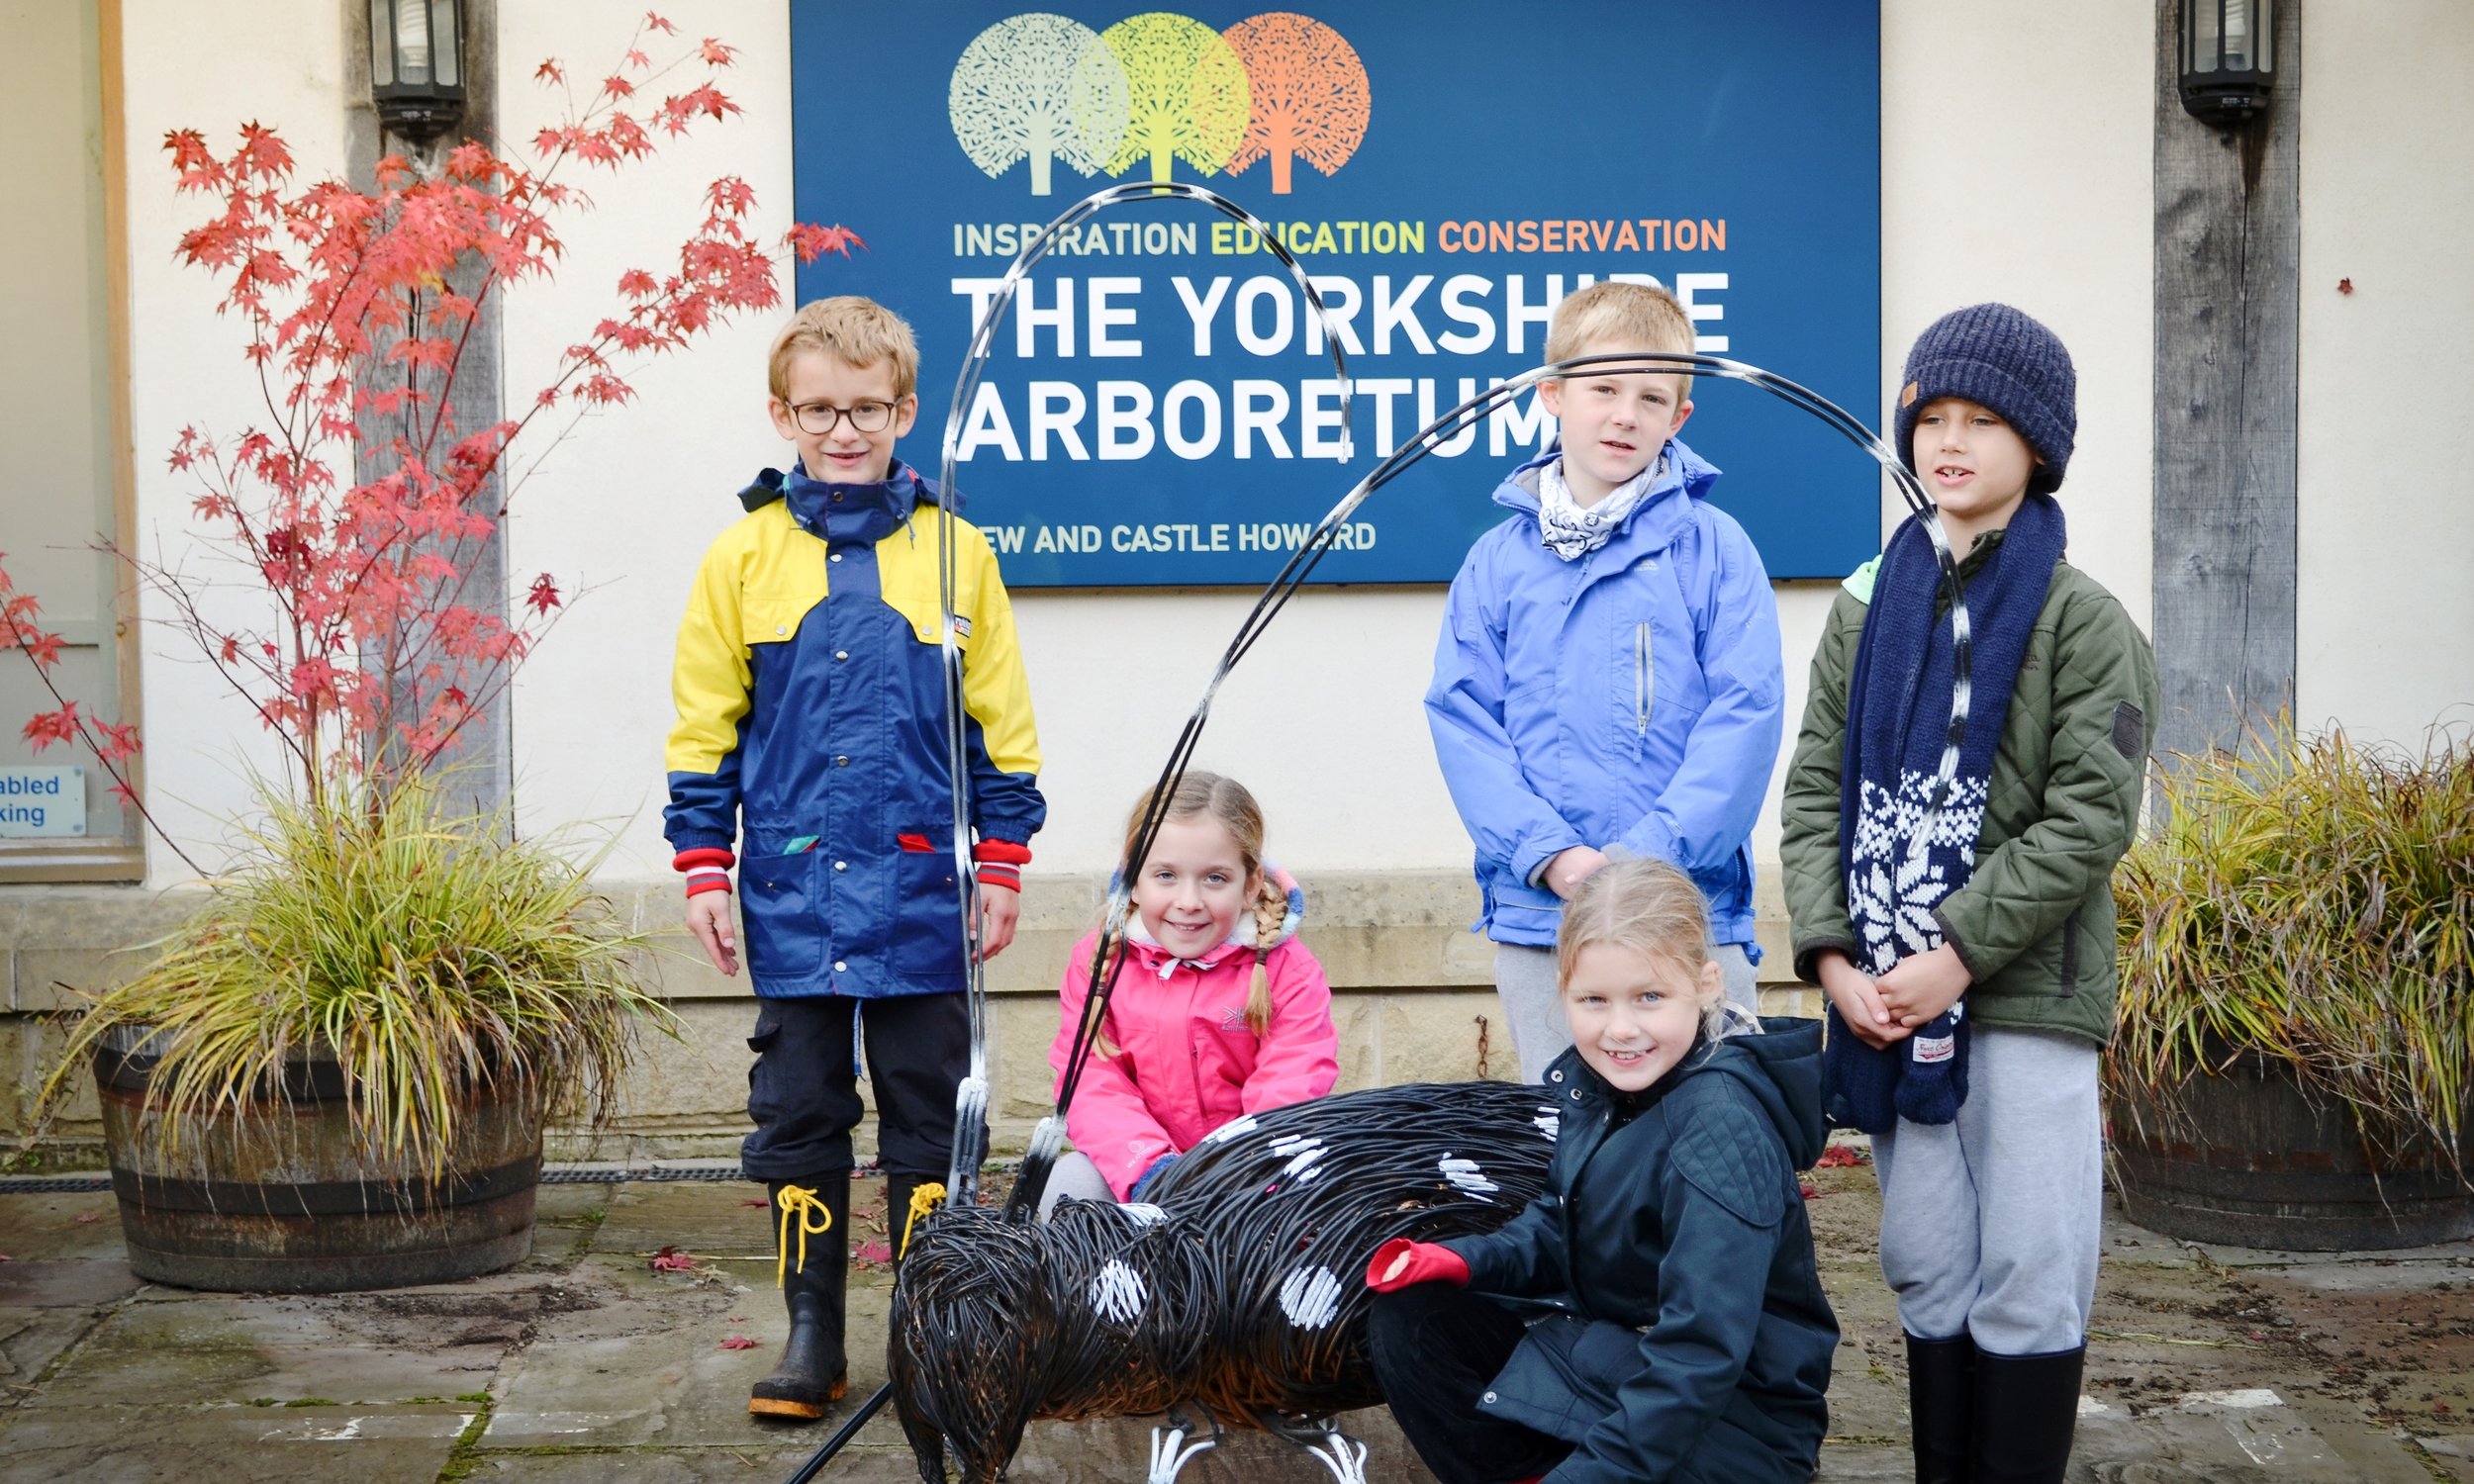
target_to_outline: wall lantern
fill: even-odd
[[[462,48],[461,0],[369,0],[373,102],[384,130],[408,140],[424,141],[455,127],[467,103]]]
[[[2219,126],[2234,126],[2262,115],[2268,107],[2273,78],[2272,0],[2179,0],[2179,93],[2184,110],[2200,120]]]

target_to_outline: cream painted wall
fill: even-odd
[[[2014,304],[2049,325],[2070,349],[2079,380],[2076,447],[2060,499],[2070,530],[2069,559],[2110,588],[2143,629],[2151,613],[2153,0],[2086,0],[2066,6],[2029,7],[1992,0],[1884,0],[1882,8],[1883,180],[1883,386],[1894,396],[1906,350],[1924,327],[1951,309],[1991,299]],[[1893,491],[1885,494],[1885,510],[1904,514]]]
[[[2357,737],[2419,745],[2433,722],[2447,722],[2462,740],[2474,719],[2474,277],[2468,276],[2463,245],[2474,232],[2474,99],[2463,83],[2474,63],[2474,14],[2457,0],[2389,0],[2371,26],[2358,6],[2316,4],[2304,8],[2301,171],[2297,720],[2310,727],[2337,720]]]
[[[245,342],[238,323],[214,315],[219,284],[205,272],[174,261],[177,233],[209,219],[207,198],[178,195],[160,141],[172,129],[197,128],[220,154],[235,148],[240,124],[256,120],[280,132],[307,180],[342,173],[344,121],[339,8],[330,3],[268,8],[200,7],[171,0],[122,0],[124,136],[127,140],[132,418],[138,520],[131,542],[211,578],[203,549],[191,541],[193,481],[166,468],[165,456],[184,426],[194,425],[229,443],[269,417],[240,351]],[[201,663],[194,645],[162,624],[173,615],[159,595],[143,596],[143,718],[149,803],[162,823],[211,871],[250,802],[250,774],[271,775],[281,763],[251,712]],[[190,875],[178,860],[149,839],[149,882],[167,884]]]
[[[2056,16],[1986,4],[1979,19],[1952,20],[1948,4],[1885,0],[1883,30],[1885,384],[1915,331],[1944,310],[1989,296],[2014,300],[2055,325],[2082,367],[2081,446],[2064,496],[2076,534],[2072,552],[2143,617],[2147,609],[2149,17],[2141,0],[2106,0]],[[548,570],[576,601],[524,673],[514,699],[521,807],[527,828],[601,820],[618,834],[613,876],[664,875],[659,769],[671,631],[699,552],[737,512],[730,495],[758,467],[783,455],[761,413],[769,317],[731,326],[636,374],[637,402],[577,423],[544,459],[539,427],[510,517],[513,587]],[[1221,695],[1198,760],[1242,776],[1265,795],[1278,852],[1302,870],[1461,868],[1468,850],[1441,785],[1418,707],[1442,594],[1427,590],[1319,591],[1298,599]],[[340,43],[333,6],[312,6],[257,45],[279,63],[238,74],[192,65],[233,46],[230,17],[209,23],[164,0],[129,0],[133,249],[142,510],[150,527],[182,528],[188,489],[162,472],[158,453],[186,419],[240,420],[231,327],[214,321],[204,277],[169,265],[167,223],[187,220],[143,145],[174,124],[259,118],[282,124],[310,171],[341,167]],[[1042,725],[1053,823],[1040,842],[1043,869],[1103,869],[1129,797],[1151,777],[1244,606],[1232,594],[1022,595],[1018,605]],[[712,176],[736,172],[756,188],[766,234],[788,224],[791,195],[786,8],[777,0],[700,0],[681,25],[743,48],[727,87],[746,112],[620,175],[580,176],[601,210],[572,224],[558,282],[508,302],[506,350],[511,406],[546,378],[557,351],[611,305],[617,275],[683,236]],[[190,834],[212,834],[243,801],[232,761],[254,727],[167,643],[146,667],[148,716],[158,738],[154,777]],[[531,69],[554,54],[578,77],[599,76],[625,43],[615,13],[589,7],[501,6],[502,131],[522,140],[555,114]],[[1796,584],[1781,593],[1791,734],[1831,585]],[[1756,849],[1775,855],[1774,808],[1764,813]],[[864,201],[831,212],[865,232]],[[930,343],[931,367],[954,352]]]

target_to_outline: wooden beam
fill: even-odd
[[[2164,711],[2153,729],[2158,756],[2238,745],[2244,724],[2289,704],[2296,668],[2296,568],[2299,150],[2302,0],[2276,0],[2273,21],[2274,92],[2265,116],[2229,132],[2186,115],[2178,96],[2177,0],[2155,0],[2153,630]]]

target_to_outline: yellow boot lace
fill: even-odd
[[[777,1288],[785,1286],[788,1271],[804,1271],[808,1236],[829,1232],[832,1222],[831,1213],[813,1188],[786,1184],[776,1195],[776,1206],[780,1213],[780,1235],[777,1247]],[[798,1262],[790,1262],[790,1247],[795,1232],[798,1240]]]
[[[915,1187],[911,1195],[898,1250],[898,1255],[905,1255],[915,1224],[943,1204],[946,1198],[946,1187],[941,1183],[930,1182]]]

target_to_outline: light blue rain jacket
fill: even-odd
[[[1665,859],[1683,869],[1711,899],[1713,943],[1741,943],[1755,959],[1751,835],[1781,744],[1783,675],[1775,601],[1758,551],[1737,521],[1705,501],[1719,471],[1672,439],[1653,489],[1603,546],[1570,563],[1543,547],[1538,524],[1538,472],[1559,450],[1514,470],[1492,497],[1515,513],[1477,539],[1452,586],[1426,706],[1443,775],[1474,844],[1484,913],[1475,925],[1497,943],[1552,946],[1562,902],[1537,877],[1549,857],[1580,844]]]

